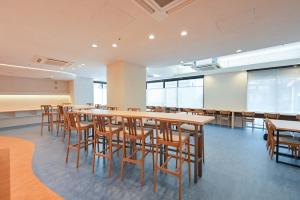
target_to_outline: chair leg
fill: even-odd
[[[158,165],[158,144],[156,140],[156,152],[154,170],[154,192],[156,192],[156,181],[157,177]]]
[[[144,184],[144,166],[145,152],[145,139],[143,139],[142,142],[142,151],[141,166],[141,186],[145,185]]]
[[[125,163],[126,153],[126,140],[124,136],[123,141],[123,148],[122,146],[123,150],[122,152],[123,152],[122,158],[121,169],[121,180],[123,180],[124,174],[124,163],[125,165],[124,161]]]
[[[58,135],[60,123],[60,115],[58,115],[57,124],[57,137]]]
[[[69,130],[68,141],[68,145],[66,159],[66,163],[68,163],[69,150],[71,143],[71,130]]]
[[[79,167],[80,153],[81,139],[81,133],[82,135],[81,131],[78,131],[78,137],[77,152],[77,163],[76,167],[78,168]]]
[[[112,153],[113,155],[112,148],[112,136],[109,136],[109,177],[113,176],[112,175],[112,160],[113,162],[112,157]]]
[[[182,145],[180,145],[180,148],[179,152],[180,150],[179,155],[180,153],[179,157],[180,155],[179,162],[179,169],[180,167],[179,172],[178,180],[179,179],[178,183],[179,185],[178,189],[179,191],[178,190],[179,194],[179,200],[183,199],[182,198]]]
[[[43,131],[44,119],[44,115],[42,115],[41,124],[41,137],[43,135]]]
[[[154,158],[155,160],[154,155],[154,144],[153,131],[151,135],[150,134],[151,140],[151,146],[152,158],[153,170],[154,172],[155,167]]]
[[[94,170],[95,160],[96,152],[96,148],[93,148],[93,153],[92,168],[92,174],[94,174]],[[98,144],[98,139],[97,141],[98,137],[98,136],[95,135],[94,140],[93,141],[95,147],[96,144],[96,140]]]
[[[188,169],[189,183],[191,182],[191,173],[190,160],[191,160],[190,157],[190,142],[189,139],[187,143],[188,153]]]

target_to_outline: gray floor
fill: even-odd
[[[270,160],[267,153],[264,140],[262,140],[263,131],[259,129],[253,131],[250,129],[236,129],[224,128],[216,126],[207,126],[205,129],[205,162],[203,170],[203,176],[196,185],[188,182],[187,169],[184,169],[183,194],[183,199],[213,199],[220,200],[224,199],[228,200],[235,199],[243,200],[250,199],[270,199],[274,200],[279,199],[300,199],[300,169],[276,163],[275,160]],[[114,164],[113,177],[108,179],[107,163],[101,160],[96,162],[96,172],[94,176],[91,173],[91,153],[85,154],[82,150],[80,167],[77,171],[75,164],[75,153],[71,156],[68,165],[65,164],[66,147],[66,143],[63,143],[61,137],[56,137],[56,133],[52,135],[45,130],[44,136],[40,136],[40,126],[33,126],[28,127],[0,130],[0,135],[7,135],[24,138],[31,141],[36,144],[36,149],[33,161],[34,172],[47,185],[66,199],[124,199],[177,199],[177,179],[171,176],[160,173],[158,175],[158,185],[156,194],[153,191],[153,179],[151,159],[150,154],[147,160],[145,172],[145,183],[144,187],[140,187],[138,167],[129,165],[126,169],[126,176],[122,182],[120,179],[120,158],[115,157]]]

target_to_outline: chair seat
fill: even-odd
[[[180,127],[181,129],[189,131],[195,131],[195,126],[190,124],[182,124]]]
[[[81,122],[80,125],[82,129],[93,128],[93,123],[83,122]]]
[[[279,143],[284,144],[296,145],[300,145],[300,141],[299,138],[295,138],[291,136],[287,136],[288,135],[284,136],[280,136],[279,139]],[[277,136],[274,136],[274,140],[277,141]]]
[[[145,137],[149,135],[153,130],[153,129],[144,128],[144,135]],[[137,129],[136,132],[137,133],[137,137],[142,137],[142,133],[141,129]],[[120,131],[120,133],[119,137],[122,138],[124,137],[124,131]],[[127,135],[129,134],[127,133],[126,133]]]
[[[184,142],[188,140],[190,136],[188,133],[181,132],[181,138],[182,142]],[[172,135],[172,141],[175,142],[179,142],[179,133],[177,132],[173,132]],[[163,139],[163,135],[164,134],[160,133],[158,134],[158,138]]]
[[[144,123],[145,126],[155,126],[156,124],[154,120],[145,120]],[[159,126],[159,122],[157,122],[158,124]]]

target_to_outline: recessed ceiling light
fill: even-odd
[[[243,52],[241,51],[243,50],[239,49],[235,51],[237,52],[235,53],[238,53]]]
[[[99,46],[97,44],[93,44],[91,45],[93,48],[97,48]]]
[[[111,45],[113,46],[111,47],[113,47],[115,48],[119,46],[115,43]]]
[[[182,36],[186,36],[188,34],[187,31],[181,31],[180,35]]]
[[[153,34],[151,34],[147,37],[151,40],[155,39],[155,35]]]

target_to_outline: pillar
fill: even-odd
[[[128,107],[134,107],[141,108],[141,110],[146,110],[146,66],[138,65],[127,62],[121,61],[117,61],[107,65],[107,106],[115,106],[120,108],[120,110],[127,110]]]

